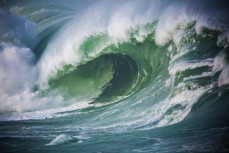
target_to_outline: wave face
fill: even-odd
[[[4,152],[21,151],[31,152],[58,151],[62,150],[66,152],[204,152],[228,152],[229,142],[225,135],[229,134],[228,110],[229,104],[228,86],[229,82],[228,50],[229,36],[229,22],[227,2],[205,1],[201,2],[195,1],[105,1],[101,0],[95,1],[51,1],[29,2],[25,1],[15,2],[8,1],[0,3],[0,126],[0,146]]]

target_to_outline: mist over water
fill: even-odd
[[[108,0],[86,1],[74,0],[62,1],[58,0],[42,1],[31,1],[23,0],[17,1],[8,0],[0,2],[0,149],[4,152],[52,152],[56,151],[71,152],[228,152],[229,146],[228,134],[229,124],[228,112],[229,100],[228,86],[229,82],[228,46],[229,42],[229,11],[227,1],[180,1],[138,0],[114,1]]]

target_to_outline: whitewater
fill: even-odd
[[[228,54],[229,34],[229,6],[227,1],[206,0],[200,1],[182,0],[127,0],[123,1],[101,0],[92,1],[88,0],[65,0],[34,1],[22,0],[17,1],[8,0],[0,2],[0,152],[162,152],[229,152],[229,111],[229,58]]]

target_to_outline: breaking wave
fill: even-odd
[[[12,7],[10,11],[0,8],[0,31],[1,35],[0,52],[0,105],[0,121],[40,119],[64,117],[71,117],[82,118],[85,122],[80,122],[76,125],[83,129],[118,129],[122,130],[139,129],[145,129],[164,126],[180,122],[188,115],[204,96],[225,87],[229,83],[228,48],[228,32],[229,25],[224,15],[211,17],[211,12],[205,13],[197,13],[185,6],[177,11],[178,5],[170,5],[166,7],[156,1],[147,1],[143,3],[139,1],[126,1],[121,5],[117,2],[99,1],[97,4],[93,3],[85,8],[74,9],[69,6],[65,6],[58,4],[43,4],[20,7]],[[67,141],[72,139],[67,137]],[[110,3],[114,4],[111,8]]]

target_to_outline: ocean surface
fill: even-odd
[[[182,153],[215,152],[229,152],[229,6],[227,0],[204,0],[200,1],[194,0],[55,0],[6,0],[0,2],[0,153],[17,152],[23,153],[28,152],[46,153],[51,152],[71,153],[75,152],[116,153],[142,152],[153,153],[169,153],[178,152]]]

